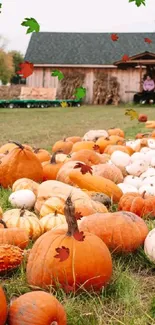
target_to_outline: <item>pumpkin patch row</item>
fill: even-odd
[[[2,324],[14,325],[34,323],[47,325],[56,322],[60,325],[67,325],[66,314],[61,304],[50,294],[46,292],[52,286],[55,290],[62,289],[67,293],[85,290],[98,292],[111,281],[113,266],[113,259],[116,253],[134,253],[139,247],[144,246],[145,255],[151,260],[155,262],[154,249],[155,228],[149,233],[146,219],[155,218],[155,133],[138,134],[133,140],[126,139],[124,131],[118,128],[106,130],[90,130],[83,137],[75,136],[60,140],[55,143],[50,152],[41,148],[34,148],[28,144],[22,144],[15,142],[5,144],[0,149],[0,181],[1,187],[12,190],[8,200],[12,208],[0,212],[0,276],[6,275],[22,266],[26,268],[26,277],[28,285],[45,290],[26,293],[14,300],[7,306],[4,290],[0,289],[0,298],[3,303],[3,308],[0,307],[0,319]],[[30,307],[35,303],[36,309],[35,314]],[[114,205],[117,212],[113,212]],[[28,246],[31,240],[32,246]]]

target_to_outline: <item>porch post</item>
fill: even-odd
[[[142,92],[142,66],[140,64],[140,92]]]

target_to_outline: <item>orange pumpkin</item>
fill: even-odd
[[[2,244],[4,245],[0,245],[0,273],[4,274],[2,273],[15,269],[21,265],[23,258],[23,249],[22,251],[19,247],[7,244]]]
[[[43,170],[42,166],[40,162],[33,152],[29,149],[20,144],[16,143],[17,147],[15,148],[8,154],[2,159],[0,166],[0,182],[1,186],[5,188],[12,187],[13,183],[18,179],[23,178],[28,178],[38,182],[42,181],[43,175]]]
[[[65,310],[55,297],[48,293],[41,291],[36,291],[32,292],[29,292],[21,296],[13,301],[10,307],[8,318],[8,325],[17,325],[21,324],[32,325],[41,325],[39,324],[46,325],[55,324],[62,325],[66,325],[67,323]]]
[[[30,252],[27,265],[27,280],[29,285],[45,288],[46,286],[61,287],[67,292],[70,290],[75,291],[80,288],[83,288],[88,291],[93,289],[93,290],[98,291],[109,282],[112,274],[112,262],[110,253],[107,247],[100,238],[90,233],[79,233],[78,226],[75,215],[75,208],[69,196],[65,204],[65,214],[68,227],[67,235],[63,230],[49,231],[44,234],[41,238],[36,241]]]
[[[35,148],[33,151],[41,163],[46,161],[50,160],[51,156],[49,152],[47,150],[38,148]]]
[[[7,303],[5,295],[3,290],[1,286],[0,288],[0,323],[1,325],[5,325],[6,324],[7,314]]]
[[[78,136],[70,136],[72,137],[68,137],[67,136],[66,141],[71,141],[69,142],[75,143],[83,140],[82,139],[82,138]]]
[[[59,170],[63,164],[64,163],[57,163],[56,160],[56,156],[57,152],[54,152],[52,156],[50,161],[46,162],[44,162],[43,167],[43,181],[50,180],[55,180],[57,176],[57,174]]]
[[[84,174],[82,174],[82,168],[81,166],[81,171],[77,170],[74,170],[70,172],[69,176],[72,182],[78,186],[82,189],[86,189],[90,191],[100,192],[105,194],[109,196],[111,198],[114,203],[117,203],[120,199],[123,194],[119,187],[113,182],[110,180],[100,176],[92,175],[88,172]]]
[[[147,119],[147,115],[143,114],[139,114],[138,121],[141,122],[146,122],[148,118]]]
[[[122,129],[118,128],[111,128],[107,130],[109,131],[108,132],[109,136],[114,135],[116,135],[123,138],[125,137],[124,131]]]
[[[145,199],[145,191],[144,194],[141,195],[137,193],[127,193],[122,196],[119,202],[119,204],[118,206],[119,210],[129,211],[136,214],[141,217],[150,218],[154,218],[155,216],[155,197],[153,196],[147,196]]]
[[[73,153],[70,159],[72,161],[79,161],[83,162],[88,165],[90,166],[93,165],[99,164],[101,162],[101,158],[100,157],[95,151],[87,149],[82,149],[78,151]]]
[[[100,153],[101,153],[105,152],[105,148],[109,145],[123,145],[125,141],[124,138],[122,138],[116,135],[112,135],[106,138],[104,137],[99,138],[96,142],[96,145],[100,146],[99,147]]]
[[[155,138],[155,129],[153,132],[152,130],[151,137],[154,138]]]
[[[126,146],[120,145],[109,145],[105,148],[104,153],[105,153],[109,155],[112,155],[113,152],[117,150],[120,151],[124,152],[130,155],[132,155],[134,152],[135,151],[131,148]]]
[[[138,133],[135,138],[136,139],[148,138],[151,134],[149,133]]]
[[[17,246],[23,249],[27,247],[29,243],[29,238],[27,233],[24,229],[16,228],[7,228],[7,227],[6,223],[2,220],[0,220],[0,245],[5,244],[7,244]]]
[[[115,252],[133,252],[143,244],[146,237],[148,233],[148,229],[146,223],[141,218],[134,214],[130,212],[122,211],[123,212],[105,213],[106,214],[98,213],[94,214],[82,219],[79,225],[79,231],[90,232],[96,235],[103,240],[105,244],[109,247],[109,249]]]
[[[61,166],[57,174],[56,179],[57,180],[64,183],[71,185],[73,185],[73,182],[70,180],[69,175],[70,171],[75,167],[78,162],[79,164],[79,161],[69,161],[67,162]]]
[[[67,139],[65,138],[62,139],[64,140],[60,140],[55,143],[52,148],[52,152],[56,152],[61,151],[63,152],[61,153],[68,154],[71,152],[73,146],[73,142],[65,140]]]
[[[93,175],[100,176],[101,176],[108,179],[112,181],[116,184],[122,183],[124,178],[122,173],[120,169],[114,165],[106,164],[99,164],[95,166],[92,166],[93,174]]]
[[[80,151],[84,149],[90,150],[94,150],[95,146],[95,142],[93,141],[81,141],[74,143],[72,148],[72,152],[75,152]]]

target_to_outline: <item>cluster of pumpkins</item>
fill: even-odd
[[[124,131],[117,128],[106,130],[91,130],[85,134],[83,138],[75,136],[58,141],[52,146],[52,154],[43,149],[35,149],[27,144],[7,143],[0,148],[0,185],[5,188],[11,188],[12,192],[9,197],[12,208],[4,212],[0,209],[0,276],[19,267],[23,261],[26,261],[26,275],[28,284],[45,290],[50,286],[63,289],[66,293],[78,291],[84,289],[88,291],[98,291],[110,282],[112,274],[112,261],[111,252],[115,253],[119,252],[128,253],[133,252],[143,245],[146,255],[155,262],[155,229],[149,232],[145,218],[155,218],[155,131],[145,134],[138,134],[134,140],[126,140]],[[43,291],[34,291],[23,295],[11,302],[8,314],[7,325],[19,325],[26,320],[28,324],[47,324],[55,322],[60,325],[66,325],[66,314],[61,304],[51,295]],[[3,306],[0,310],[0,319],[2,325],[6,324],[7,310],[6,298],[1,287],[0,296]],[[27,249],[31,239],[34,243],[32,249]],[[112,212],[113,203],[117,206],[117,212]]]

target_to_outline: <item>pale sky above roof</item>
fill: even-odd
[[[59,32],[138,32],[155,32],[155,0],[146,0],[146,6],[136,7],[135,3],[129,3],[128,0],[76,0],[39,0],[0,0],[2,4],[2,12],[0,15],[0,35],[8,39],[8,43],[7,50],[18,50],[25,54],[31,34],[26,35],[26,27],[21,26],[21,22],[26,18],[34,17],[40,25],[40,31]]]

